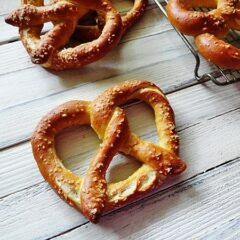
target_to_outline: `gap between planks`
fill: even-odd
[[[187,81],[182,84],[176,89],[175,86],[165,89],[167,90],[162,89],[164,93],[166,96],[182,90],[199,84],[196,80],[196,82],[193,82],[192,80],[188,80],[190,81]],[[30,136],[26,136],[25,139],[23,136],[21,140],[20,140],[15,143],[9,144],[5,146],[1,147],[1,143],[0,146],[0,151],[4,151],[11,148],[19,146],[19,145],[27,143],[30,139]],[[124,109],[134,106],[140,103],[142,103],[142,101],[140,101],[136,100],[128,104],[128,103],[121,106]],[[1,112],[4,112],[12,108],[13,107],[9,107],[9,108],[1,110]],[[22,104],[16,105],[15,104],[14,108],[17,107],[27,104],[25,103]],[[38,101],[41,99],[36,99],[32,102]],[[192,126],[192,125],[189,126],[185,128],[193,127]],[[47,97],[50,97],[54,95],[56,94],[54,94],[49,96]],[[197,125],[199,123],[197,123],[193,125]],[[45,97],[41,98],[44,99],[44,98]],[[204,81],[207,82],[209,81]],[[30,103],[29,101],[28,103]]]
[[[136,59],[133,63],[134,69],[130,68],[130,72],[123,74],[129,67],[126,62],[117,72],[117,76],[105,79],[106,80],[97,81],[96,76],[99,78],[106,78],[109,71],[102,72],[102,66],[99,70],[91,71],[94,67],[94,66],[89,67],[89,72],[83,71],[83,73],[75,72],[73,76],[69,75],[68,83],[70,86],[63,86],[59,81],[55,82],[57,76],[52,75],[40,68],[29,69],[26,71],[12,74],[8,74],[8,77],[2,78],[2,92],[3,100],[0,104],[3,107],[8,108],[9,111],[1,112],[4,116],[10,117],[5,121],[13,124],[12,113],[16,111],[19,114],[18,119],[20,119],[24,116],[20,110],[21,107],[23,108],[35,104],[33,97],[34,97],[36,101],[44,101],[51,98],[61,98],[67,95],[70,96],[74,96],[74,93],[79,92],[77,99],[81,94],[84,99],[84,94],[81,93],[81,89],[83,90],[95,85],[99,89],[105,89],[99,86],[99,82],[108,83],[107,88],[117,83],[123,82],[125,80],[137,79],[139,75],[143,78],[147,78],[159,85],[161,84],[163,89],[168,88],[170,92],[192,85],[199,83],[194,80],[186,80],[186,77],[192,76],[192,74],[187,67],[182,65],[182,59],[184,59],[188,66],[192,63],[192,57],[190,53],[186,54],[186,48],[184,48],[183,53],[178,52],[177,57],[175,49],[169,51],[164,49],[163,54],[166,50],[169,56],[162,58],[159,63],[158,54],[156,54],[153,59],[153,55],[148,53],[148,58],[152,61],[147,66],[139,60],[137,55],[133,57]],[[4,127],[0,131],[6,143],[0,144],[2,148],[10,146],[18,142],[13,142],[4,135]],[[79,74],[85,76],[86,80],[91,79],[91,83],[81,82],[81,79],[76,86],[71,86],[76,79]],[[38,74],[41,80],[36,87],[36,80],[32,81],[26,76],[32,76]],[[16,89],[16,93],[11,90],[12,95],[6,94],[9,90],[5,88]],[[181,75],[179,74],[178,79],[175,78],[175,71],[181,70]],[[70,72],[59,73],[60,78],[64,76]],[[161,72],[165,77],[159,79],[159,72]],[[26,93],[23,101],[22,92]],[[95,98],[94,93],[91,93],[91,98]],[[15,105],[16,109],[9,109]],[[176,67],[174,72],[170,69]],[[9,129],[14,129],[14,126],[9,127]],[[16,82],[16,78],[22,79]],[[25,139],[20,138],[19,141],[23,141]],[[128,46],[130,50],[132,45]],[[160,57],[162,51],[159,51]],[[20,106],[20,104],[24,104],[25,106]],[[31,91],[27,90],[31,87]],[[92,74],[94,71],[95,77]],[[129,57],[133,58],[131,54]],[[52,93],[48,90],[51,89]],[[89,98],[89,93],[88,94],[87,98]],[[54,94],[60,94],[57,96]],[[205,66],[208,67],[207,63]]]

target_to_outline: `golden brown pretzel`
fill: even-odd
[[[19,27],[21,39],[25,47],[30,55],[33,62],[41,64],[45,67],[57,70],[60,70],[79,67],[90,63],[99,59],[108,53],[120,40],[122,31],[122,27],[121,18],[111,3],[107,0],[88,0],[87,2],[82,0],[55,0],[52,4],[44,6],[44,0],[22,0],[22,7],[21,7],[13,12],[6,18],[6,22]],[[82,44],[73,48],[63,48],[69,41],[71,36],[74,32],[79,19],[90,10],[101,11],[105,19],[105,25],[98,39],[88,43]],[[51,21],[54,23],[54,28],[41,37],[40,36],[42,28],[44,23]]]
[[[195,36],[196,44],[197,48],[202,55],[210,61],[221,67],[233,69],[240,69],[240,60],[239,56],[240,50],[219,39],[220,38],[224,38],[232,27],[232,29],[240,30],[240,1],[238,0],[169,0],[167,7],[167,14],[172,24],[185,34]],[[197,12],[190,9],[196,7],[202,7],[213,8],[213,10],[206,12]]]
[[[121,18],[122,19],[123,29],[122,27],[123,35],[127,30],[127,29],[131,27],[143,14],[147,6],[148,2],[148,0],[134,0],[134,2],[133,6],[127,13],[123,14]],[[101,34],[102,26],[103,24],[104,26],[104,18],[103,20],[102,15],[99,11],[98,16],[98,25],[92,26],[85,26],[81,25],[81,21],[79,25],[78,25],[74,34],[74,37],[80,40],[87,41],[89,41],[95,39]]]
[[[118,207],[123,206],[162,184],[166,177],[173,174],[178,174],[185,170],[186,166],[184,162],[178,157],[178,149],[179,143],[175,128],[173,112],[167,100],[161,90],[153,84],[146,81],[135,81],[122,84],[106,91],[92,102],[78,101],[70,101],[58,107],[44,117],[38,125],[32,137],[32,147],[35,159],[43,176],[61,197],[84,214],[91,222],[96,222],[101,214],[112,210]],[[69,126],[88,124],[93,128],[102,141],[99,149],[91,161],[89,168],[85,177],[80,177],[75,175],[64,167],[57,155],[54,145],[55,137],[61,130]],[[151,106],[155,112],[156,124],[159,137],[159,144],[154,144],[144,141],[130,131],[126,117],[123,110],[117,106],[131,99],[141,99]],[[138,170],[125,180],[115,183],[107,183],[105,177],[106,171],[113,157],[118,151],[131,156],[144,163]]]
[[[219,39],[213,35],[205,33],[200,35],[195,38],[195,43],[197,47],[199,52],[209,61],[213,62],[214,63],[220,67],[228,69],[234,69],[239,70],[240,68],[240,49],[229,44],[224,41]]]

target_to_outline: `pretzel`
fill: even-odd
[[[81,20],[76,29],[74,35],[74,37],[80,40],[85,41],[91,41],[95,39],[101,34],[102,26],[104,25],[105,21],[103,17],[102,16],[101,12],[98,12],[97,23],[97,25],[91,26],[85,26],[81,24]],[[147,6],[148,2],[148,0],[134,0],[134,2],[133,7],[126,13],[121,16],[123,26],[122,31],[123,34],[142,16]]]
[[[121,37],[122,27],[121,18],[111,3],[107,0],[90,0],[86,1],[82,0],[56,0],[52,2],[52,4],[44,6],[44,0],[22,0],[22,6],[10,14],[5,20],[8,23],[19,27],[21,40],[31,57],[33,63],[42,64],[44,67],[56,70],[60,70],[72,68],[77,68],[98,60],[108,53],[113,47],[117,45]],[[69,41],[71,36],[74,32],[79,19],[86,14],[90,10],[101,11],[105,19],[105,24],[101,33],[97,39],[91,42],[79,45],[72,48],[64,48]],[[41,31],[44,23],[51,21],[54,23],[54,28],[42,36],[40,37]]]
[[[195,43],[198,49],[198,50],[207,60],[212,62],[216,64],[217,66],[228,69],[234,69],[239,70],[240,68],[240,49],[229,44],[224,41],[219,39],[213,35],[205,33],[200,35],[195,38]]]
[[[240,69],[240,58],[239,56],[240,50],[222,40],[229,32],[232,29],[240,30],[240,4],[239,0],[192,0],[188,1],[182,0],[169,0],[167,7],[167,12],[170,22],[184,34],[194,36],[196,45],[198,50],[205,58],[219,66],[225,68],[236,69]],[[200,12],[192,11],[191,8],[195,8],[200,7],[213,8],[213,10],[206,12]]]
[[[185,170],[186,166],[184,162],[178,157],[179,143],[175,128],[173,112],[166,98],[160,89],[152,83],[145,81],[133,81],[124,83],[111,89],[107,90],[92,102],[82,101],[77,100],[68,102],[58,107],[45,116],[38,125],[33,135],[31,140],[34,157],[43,176],[57,193],[63,199],[72,206],[79,210],[92,222],[97,222],[100,216],[104,213],[108,212],[125,205],[137,199],[144,194],[160,186],[167,176],[178,174]],[[69,170],[65,168],[56,153],[54,142],[55,136],[65,128],[82,124],[91,126],[97,134],[102,142],[95,156],[91,161],[85,177],[76,176]],[[129,130],[128,122],[123,110],[118,107],[127,101],[133,99],[141,99],[152,107],[155,113],[157,131],[160,139],[158,144],[154,144],[143,140]],[[115,183],[107,183],[105,177],[107,169],[113,157],[118,151],[122,153],[133,157],[142,162],[143,164],[140,168],[125,180]]]

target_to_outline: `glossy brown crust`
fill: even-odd
[[[122,25],[121,18],[111,3],[107,0],[90,0],[86,2],[82,0],[59,0],[55,1],[50,5],[44,6],[44,0],[23,0],[23,6],[13,12],[4,20],[8,23],[19,27],[20,35],[23,44],[30,55],[33,63],[42,64],[44,67],[56,70],[60,70],[80,67],[98,60],[107,54],[111,49],[117,45],[120,40],[122,32]],[[76,28],[79,19],[86,14],[90,10],[101,11],[105,20],[105,24],[99,37],[94,41],[77,46],[73,48],[63,48],[69,41]],[[43,24],[51,20],[54,24],[54,28],[40,38],[40,36]]]
[[[224,41],[219,39],[213,35],[209,34],[205,33],[207,34],[202,34],[196,37],[195,40],[196,45],[199,51],[207,60],[212,62],[221,67],[229,69],[240,69],[240,49],[237,48],[229,44]]]
[[[240,30],[240,4],[239,0],[191,0],[187,1],[183,0],[169,0],[167,7],[167,13],[171,23],[183,33],[189,35],[196,37],[196,45],[200,53],[207,59],[220,67],[234,69],[239,69],[239,61],[238,57],[239,51],[238,49],[226,43],[220,39],[226,36],[231,28],[238,30]],[[213,8],[213,10],[209,12],[200,12],[192,11],[191,8],[195,8],[198,7],[202,7]]]
[[[171,23],[183,33],[187,35],[195,36],[204,33],[211,33],[216,34],[219,36],[223,36],[227,33],[229,29],[224,19],[219,11],[215,9],[209,12],[197,12],[190,9],[193,7],[200,7],[217,8],[217,4],[215,0],[207,0],[203,1],[199,0],[192,0],[188,1],[182,0],[170,0],[167,5],[167,11],[168,17]]]
[[[41,172],[44,177],[60,197],[79,210],[92,222],[96,222],[101,215],[106,212],[111,211],[118,207],[128,204],[150,191],[160,186],[167,176],[178,174],[185,170],[186,166],[184,162],[179,158],[178,153],[179,143],[175,128],[173,111],[164,95],[158,87],[146,81],[133,81],[124,83],[106,91],[92,102],[78,101],[70,101],[58,107],[44,117],[38,125],[32,137],[31,142],[34,156]],[[81,125],[85,124],[91,125],[101,140],[102,142],[95,156],[91,161],[86,176],[84,177],[77,176],[63,166],[56,153],[54,142],[55,136],[65,128],[76,125]],[[157,145],[144,141],[130,131],[128,125],[127,119],[123,110],[117,106],[131,99],[140,99],[144,101],[152,107],[155,113],[156,124],[160,141]],[[125,180],[115,183],[107,183],[105,177],[107,169],[113,157],[118,151],[134,157],[144,164],[138,170]]]

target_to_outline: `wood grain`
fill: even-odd
[[[157,239],[161,240],[166,239],[176,239],[180,240],[191,239],[230,239],[235,240],[240,238],[240,203],[239,205],[240,194],[239,190],[240,184],[240,177],[239,173],[240,165],[240,159],[233,162],[217,168],[211,171],[196,177],[192,181],[187,181],[172,188],[165,192],[153,196],[143,203],[138,203],[119,212],[103,218],[99,225],[87,224],[54,239],[77,239],[80,235],[82,239],[94,239],[98,240],[103,239]]]
[[[37,169],[31,154],[29,144],[24,144],[10,149],[6,150],[4,158],[6,167],[0,175],[3,188],[0,192],[11,194],[1,199],[1,204],[3,207],[0,213],[4,229],[3,233],[6,238],[14,239],[16,237],[27,239],[45,239],[59,234],[70,229],[86,223],[86,220],[76,211],[60,200],[42,179]],[[166,188],[233,159],[240,157],[239,141],[240,130],[238,127],[240,119],[238,98],[229,99],[227,96],[225,101],[217,103],[213,101],[212,109],[223,107],[222,111],[205,117],[198,115],[198,121],[194,122],[189,126],[183,124],[184,128],[180,131],[181,145],[181,155],[186,161],[188,165],[188,170],[180,177],[166,183],[162,189]],[[84,172],[87,166],[87,162],[96,149],[98,143],[93,135],[86,130],[78,136],[79,132],[63,135],[58,144],[60,150],[59,154],[64,160],[64,164],[78,174]],[[156,141],[156,135],[153,131],[153,119],[150,114],[141,114],[141,118],[136,118],[136,114],[146,112],[146,107],[139,105],[127,109],[129,119],[131,119],[131,126],[132,130],[147,139]],[[183,107],[183,101],[178,96],[176,104],[171,98],[178,119],[178,113],[181,113],[181,109],[177,108],[178,104]],[[210,102],[206,103],[202,101],[206,108],[202,108],[195,104],[196,112],[201,112],[205,113],[204,110],[211,112],[208,106],[212,106]],[[185,93],[193,88],[189,88],[173,94]],[[80,157],[83,157],[85,161],[78,163]],[[235,100],[236,106],[228,107]],[[120,160],[116,160],[113,168],[117,163],[121,164]],[[134,168],[136,166],[133,162],[129,164]],[[18,191],[12,194],[8,193],[9,189],[13,192]],[[186,113],[192,109],[185,109]],[[187,103],[188,98],[183,97]],[[81,134],[86,136],[81,139]],[[194,116],[193,112],[188,116]],[[211,87],[205,89],[209,91]]]
[[[32,64],[18,38],[17,29],[3,23],[3,17],[18,5],[19,1],[9,0],[1,3],[0,18],[0,131],[0,239],[47,239],[51,238],[64,239],[208,239],[240,239],[240,206],[239,201],[240,137],[240,100],[239,95],[240,85],[236,84],[222,88],[215,86],[210,82],[200,85],[193,78],[194,58],[173,30],[171,26],[151,1],[145,15],[126,35],[119,46],[102,60],[78,70],[58,73],[46,70]],[[60,200],[40,175],[32,155],[29,139],[34,128],[41,117],[54,107],[68,100],[75,99],[91,100],[107,88],[127,80],[147,79],[159,85],[167,94],[176,115],[176,120],[181,142],[181,155],[188,165],[187,171],[179,177],[168,180],[162,187],[160,191],[103,218],[99,225],[92,225],[79,213]],[[86,126],[65,130],[56,140],[57,151],[65,166],[77,174],[84,175],[91,159],[99,145],[99,141],[93,131]],[[134,103],[125,107],[130,124],[131,130],[146,140],[158,142],[152,111],[142,103]],[[142,165],[138,161],[119,154],[114,159],[107,173],[108,182],[123,180]],[[203,60],[201,72],[208,72],[215,69]],[[127,8],[129,1],[116,0]]]
[[[40,67],[28,68],[0,76],[1,87],[0,94],[2,98],[0,102],[0,115],[2,115],[4,120],[0,122],[0,134],[2,137],[0,140],[0,149],[24,140],[31,133],[22,130],[27,121],[33,119],[35,114],[37,114],[36,120],[30,126],[28,122],[27,127],[31,131],[41,116],[54,106],[68,99],[78,98],[85,99],[92,99],[104,89],[126,80],[144,78],[154,82],[159,85],[168,92],[180,88],[184,85],[196,83],[196,80],[192,79],[192,72],[189,71],[189,66],[193,67],[192,56],[185,47],[181,49],[182,43],[174,40],[169,44],[169,37],[176,34],[172,32],[162,33],[162,42],[168,43],[168,47],[155,50],[154,45],[158,44],[159,39],[158,35],[150,37],[151,45],[148,38],[138,39],[120,46],[103,60],[78,71],[64,72],[56,74],[46,71]],[[1,124],[9,123],[7,129],[2,127]],[[144,48],[141,53],[138,51],[143,45],[148,47]],[[141,59],[141,54],[145,54],[145,60]],[[111,57],[116,60],[114,62],[110,61]],[[14,119],[19,119],[16,125]],[[119,53],[122,57],[118,60]],[[14,139],[6,135],[14,136]],[[27,66],[23,61],[22,65]],[[176,72],[179,72],[177,79]],[[20,63],[15,65],[20,67]],[[13,65],[12,61],[8,61]],[[185,61],[182,61],[183,56]]]

